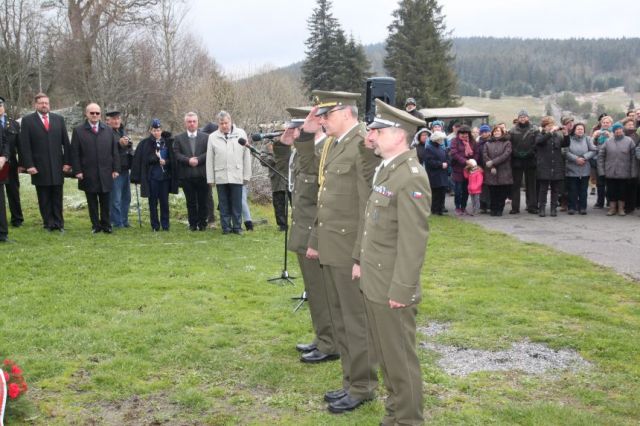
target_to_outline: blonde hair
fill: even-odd
[[[543,128],[551,124],[552,125],[556,123],[554,118],[551,116],[546,116],[541,119],[541,121],[540,126]]]

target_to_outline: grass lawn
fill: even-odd
[[[270,223],[242,236],[222,236],[219,230],[192,234],[179,219],[184,216],[183,198],[174,200],[171,232],[150,233],[146,212],[144,227],[117,231],[112,235],[91,235],[87,210],[65,210],[68,231],[63,235],[46,233],[40,228],[33,189],[23,184],[27,223],[9,235],[18,243],[1,245],[0,355],[13,358],[22,367],[30,387],[24,411],[10,410],[7,425],[122,425],[220,425],[224,424],[373,425],[382,419],[384,390],[380,387],[380,399],[344,416],[329,415],[320,395],[341,385],[339,363],[310,366],[300,364],[294,345],[312,338],[307,307],[293,314],[291,297],[302,293],[301,279],[294,286],[268,284],[266,280],[280,274],[282,262],[282,234],[276,231],[270,206],[253,206],[254,218],[268,217]],[[421,350],[426,420],[431,424],[516,424],[531,425],[638,424],[640,420],[640,294],[638,284],[582,259],[508,237],[453,218],[432,218],[431,235],[422,281],[425,295],[417,322],[424,327],[431,321],[450,322],[450,329],[434,340],[467,348],[503,349],[526,338],[557,349],[572,348],[593,365],[581,372],[562,371],[534,377],[516,371],[476,373],[466,377],[451,377],[438,367],[436,354]],[[80,199],[72,181],[64,188],[71,198]],[[292,260],[289,272],[298,276],[297,265]]]

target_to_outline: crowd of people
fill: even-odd
[[[477,128],[456,124],[448,137],[444,132],[444,122],[436,120],[417,132],[413,141],[418,157],[428,173],[433,193],[431,210],[434,215],[446,214],[445,199],[447,193],[454,194],[455,215],[475,215],[483,213],[502,217],[507,201],[511,203],[509,214],[520,214],[521,189],[525,191],[526,212],[544,217],[548,214],[554,218],[561,210],[570,215],[586,215],[589,186],[598,199],[592,208],[601,209],[608,205],[607,216],[625,216],[640,207],[640,109],[628,112],[627,117],[617,123],[607,114],[602,114],[593,130],[569,116],[562,117],[560,125],[550,116],[543,117],[538,127],[532,123],[526,110],[519,111],[510,131],[503,122],[493,126],[484,124]]]

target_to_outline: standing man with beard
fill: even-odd
[[[517,122],[513,128],[509,131],[509,135],[512,145],[512,168],[513,184],[511,197],[512,201],[512,208],[509,214],[516,214],[520,213],[521,188],[523,177],[524,177],[527,211],[532,214],[538,214],[537,199],[536,175],[535,139],[538,132],[537,128],[532,125],[529,120],[529,116],[526,110],[521,110],[518,114]]]
[[[430,213],[431,191],[427,174],[415,156],[415,151],[408,148],[418,120],[405,112],[376,99],[376,118],[369,124],[367,138],[383,161],[376,171],[364,218],[365,222],[360,255],[362,275],[360,285],[364,294],[368,326],[371,333],[385,384],[389,394],[386,404],[386,414],[381,425],[418,425],[423,423],[422,375],[416,349],[416,326],[417,304],[421,301],[420,276],[425,255],[428,236],[427,220]]]
[[[85,107],[86,122],[73,130],[71,145],[71,154],[74,174],[78,181],[78,188],[84,191],[86,195],[89,213],[92,225],[92,233],[106,232],[111,234],[112,230],[110,219],[110,193],[112,189],[114,180],[118,177],[120,168],[118,148],[118,139],[112,130],[100,121],[101,113],[100,106],[94,103],[90,103]]]
[[[281,139],[281,143],[289,145],[296,139],[295,146],[290,158],[289,171],[289,189],[292,194],[292,222],[289,236],[288,249],[296,254],[304,282],[304,286],[308,301],[312,324],[315,334],[315,340],[308,344],[297,344],[296,349],[302,353],[300,360],[305,363],[318,363],[339,359],[338,349],[335,341],[327,297],[327,292],[322,274],[322,270],[318,258],[307,258],[306,254],[317,213],[319,158],[325,143],[331,143],[332,138],[328,138],[320,126],[314,134],[306,133],[300,134],[300,128],[304,123],[304,119],[312,108],[305,108],[287,108],[293,119]]]
[[[371,187],[371,181],[375,167],[380,161],[369,148],[364,146],[365,129],[363,124],[359,122],[356,101],[361,95],[347,92],[331,92],[315,90],[311,93],[319,98],[319,105],[312,110],[304,123],[303,132],[315,134],[321,126],[334,140],[323,148],[319,171],[320,183],[316,227],[307,251],[307,258],[319,259],[329,298],[330,312],[341,358],[343,373],[342,389],[325,393],[324,399],[329,403],[328,408],[332,413],[341,413],[355,409],[373,398],[377,386],[376,363],[367,328],[363,296],[359,288],[360,268],[359,261],[364,209]]]
[[[63,205],[63,196],[64,174],[71,172],[70,144],[66,127],[63,117],[50,112],[49,97],[43,93],[39,93],[34,97],[36,111],[22,118],[20,137],[21,163],[31,177],[32,183],[36,188],[39,208],[43,223],[43,227],[48,230],[64,232]]]
[[[20,194],[19,165],[18,158],[19,140],[20,126],[18,122],[10,118],[6,114],[5,98],[0,97],[0,130],[5,141],[8,145],[9,153],[8,159],[9,163],[9,171],[8,180],[6,184],[6,193],[11,217],[10,224],[15,227],[20,227],[24,220],[21,205]]]

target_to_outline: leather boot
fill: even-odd
[[[618,215],[621,216],[626,216],[625,207],[625,201],[618,201]]]
[[[247,231],[252,231],[254,230],[252,221],[245,221],[244,224],[246,228]]]
[[[616,203],[615,201],[611,201],[610,203],[609,201],[609,209],[607,213],[607,216],[612,216],[616,214]]]

